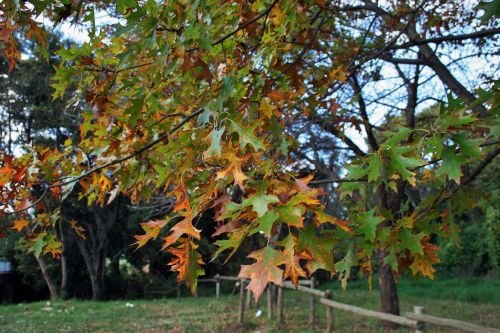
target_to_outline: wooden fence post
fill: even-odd
[[[334,329],[333,320],[333,308],[327,306],[326,311],[326,318],[327,322],[326,323],[326,333],[332,333]],[[325,298],[328,299],[332,299],[332,294],[330,290],[327,290],[325,293]]]
[[[421,306],[414,306],[414,313],[417,314],[425,314],[425,307]],[[425,328],[425,324],[423,322],[420,328],[421,329],[417,329],[416,328],[415,333],[424,333]]]
[[[309,313],[309,324],[314,325],[316,320],[315,319],[315,310],[316,300],[314,295],[310,294],[309,299],[310,310]],[[310,286],[313,290],[315,287],[315,278],[313,277],[311,277],[311,284]]]
[[[278,289],[277,294],[277,304],[278,310],[277,314],[278,320],[279,323],[283,323],[284,319],[283,311],[284,311],[283,293],[283,289],[281,286],[277,286]]]
[[[220,297],[220,283],[219,274],[217,274],[215,275],[216,283],[216,299],[219,299]]]
[[[272,289],[272,285],[273,284],[269,283],[267,289],[267,297],[268,319],[271,320],[272,320],[273,314],[273,310]]]
[[[252,304],[251,303],[252,296],[251,291],[247,289],[246,292],[246,308],[249,309],[250,309]]]
[[[245,289],[244,287],[245,283],[244,279],[239,281],[240,285],[240,301],[239,306],[238,323],[243,323],[244,319],[245,303]]]

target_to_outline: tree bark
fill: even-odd
[[[40,256],[37,257],[35,256],[40,268],[44,279],[46,283],[50,293],[51,297],[52,300],[56,300],[59,299],[59,296],[56,285],[52,279],[47,269],[47,266],[44,259]]]
[[[81,223],[85,228],[87,237],[87,241],[77,237],[77,243],[86,265],[91,283],[92,291],[92,299],[97,300],[101,300],[105,298],[105,265],[106,253],[109,241],[109,233],[116,222],[119,218],[120,202],[120,195],[112,205],[104,209],[97,207],[92,207],[93,221],[82,220]]]
[[[376,253],[376,259],[379,276],[380,297],[381,303],[381,310],[386,313],[397,315],[400,313],[398,292],[395,278],[391,266],[384,263],[386,252],[380,248]],[[383,183],[379,187],[378,191],[381,208],[388,210],[392,208],[389,202],[387,191]],[[383,324],[386,329],[392,330],[397,329],[400,325],[390,322],[384,321]],[[382,222],[382,228],[387,227],[387,221]]]
[[[65,249],[65,240],[66,242],[64,231],[63,221],[61,221],[58,226],[59,232],[59,239],[62,245],[61,248],[61,278],[60,293],[60,297],[63,299],[67,298],[68,269],[66,252]]]
[[[378,251],[377,258],[378,267],[379,273],[380,295],[381,303],[381,308],[383,312],[390,313],[395,315],[399,315],[400,311],[399,304],[399,300],[396,283],[395,279],[394,274],[390,265],[384,264],[384,260],[387,254],[383,251]],[[400,325],[390,322],[383,321],[385,329],[397,329]]]

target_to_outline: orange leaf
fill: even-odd
[[[74,220],[70,220],[69,223],[70,227],[74,230],[77,235],[84,240],[88,239],[87,238],[85,229],[82,226],[78,224],[78,222]]]
[[[189,201],[186,189],[183,181],[181,180],[178,185],[173,191],[176,197],[176,202],[173,210],[174,212],[178,212],[184,209],[186,212],[190,212],[191,210]]]
[[[14,220],[14,223],[11,229],[15,230],[18,232],[19,232],[29,225],[29,221],[23,218],[21,219]]]
[[[161,249],[167,248],[178,240],[182,235],[186,234],[200,240],[200,230],[195,228],[192,223],[192,219],[190,215],[183,220],[172,227],[171,232],[169,236],[162,238],[165,242]]]
[[[198,246],[193,243],[190,239],[186,238],[179,239],[180,245],[174,248],[169,248],[168,252],[175,256],[169,263],[172,271],[177,271],[179,274],[177,278],[179,282],[185,280],[187,285],[188,285],[193,293],[196,289],[198,276],[204,275],[204,272],[200,265],[204,264],[201,255],[196,250]]]
[[[291,278],[293,284],[298,288],[298,280],[300,276],[306,278],[307,276],[306,272],[303,269],[300,264],[301,255],[295,252],[296,237],[290,234],[280,242],[280,246],[284,246],[283,257],[285,263],[284,278]]]
[[[223,170],[218,172],[215,180],[217,181],[223,179],[232,174],[234,178],[235,183],[243,189],[243,183],[248,177],[243,173],[241,169],[241,165],[248,159],[248,157],[240,158],[236,156],[236,148],[233,147],[233,149],[228,149],[226,157],[229,162],[229,166]]]

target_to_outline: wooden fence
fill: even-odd
[[[484,327],[474,324],[457,320],[426,315],[424,307],[418,306],[414,306],[414,312],[407,312],[400,316],[366,309],[338,302],[332,300],[332,292],[328,290],[324,291],[316,289],[315,280],[313,278],[309,280],[300,280],[297,289],[291,282],[285,282],[280,286],[270,284],[267,289],[267,311],[268,319],[272,319],[274,315],[273,295],[273,288],[277,288],[276,316],[279,323],[284,323],[284,297],[283,288],[292,289],[305,293],[309,295],[309,324],[316,324],[316,314],[317,298],[322,305],[326,306],[326,332],[330,333],[334,331],[334,309],[347,312],[366,317],[390,322],[413,329],[417,333],[423,333],[425,330],[425,323],[438,325],[461,330],[466,332],[481,333],[500,333],[500,329]],[[244,289],[249,281],[237,277],[217,275],[212,278],[197,280],[202,283],[215,283],[216,287],[216,298],[220,299],[220,284],[224,281],[234,281],[239,289],[239,299],[238,322],[243,324],[245,315],[245,309],[250,307],[251,303],[251,296],[250,291]]]

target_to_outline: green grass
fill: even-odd
[[[166,332],[324,332],[325,311],[323,306],[318,305],[318,324],[313,327],[307,324],[308,310],[308,296],[294,290],[286,290],[284,295],[285,299],[285,323],[281,326],[275,321],[267,321],[265,294],[259,302],[246,312],[246,323],[244,327],[235,324],[238,310],[238,295],[225,295],[220,300],[210,297],[152,300],[139,300],[98,302],[73,300],[69,301],[53,302],[48,307],[46,302],[0,306],[0,332]],[[500,327],[500,313],[498,281],[476,279],[472,280],[450,279],[436,282],[402,280],[399,284],[402,311],[410,311],[414,305],[425,305],[428,314],[463,320],[492,327]],[[348,291],[339,290],[336,283],[329,286],[334,289],[333,298],[338,301],[371,309],[378,309],[379,299],[377,291],[367,291],[366,283],[356,282],[349,285]],[[336,332],[355,332],[366,333],[383,332],[381,322],[339,311],[334,311]],[[430,325],[425,332],[455,332],[452,330]],[[255,315],[258,310],[262,310],[262,314],[258,319]],[[408,329],[401,328],[398,332],[412,332]],[[128,308],[127,303],[135,305]],[[478,295],[472,298],[476,290]],[[201,294],[208,294],[208,290]]]
[[[426,279],[417,280],[413,278],[402,278],[398,283],[398,289],[400,296],[404,299],[410,297],[422,297],[423,294],[427,298],[435,298],[474,303],[490,303],[500,305],[500,279],[490,278],[438,278],[434,280]],[[359,280],[348,283],[348,290],[362,290],[366,291],[368,287],[366,280],[362,281]],[[321,286],[321,288],[326,289],[341,290],[339,283],[334,281]],[[378,292],[378,280],[375,276],[373,279],[372,289]]]

